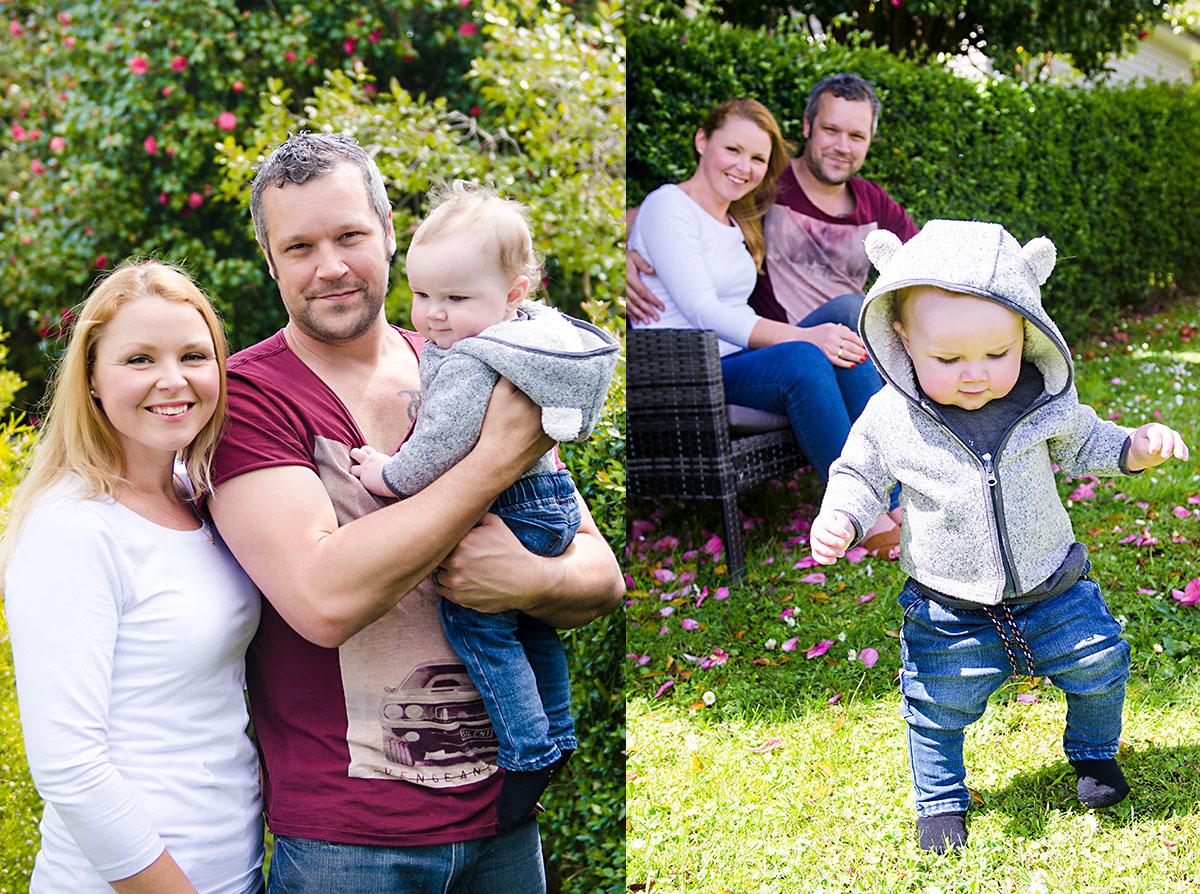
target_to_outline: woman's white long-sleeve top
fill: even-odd
[[[244,653],[259,620],[260,604],[257,590],[207,523],[192,532],[160,527],[111,499],[80,499],[76,479],[69,479],[44,494],[25,524],[5,576],[5,607],[13,651],[20,714],[32,778],[46,803],[30,893],[112,894],[108,881],[126,878],[148,867],[167,849],[201,894],[247,894],[261,879],[262,833],[257,754],[246,732],[248,720],[244,697]]]
[[[642,276],[643,282],[665,306],[659,320],[648,325],[655,328],[708,329],[717,331],[721,356],[747,348],[751,332],[760,317],[747,304],[758,274],[740,228],[733,221],[719,222],[675,184],[666,184],[648,195],[640,206],[629,236],[629,245],[651,264],[656,272]]]

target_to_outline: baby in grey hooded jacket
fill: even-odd
[[[474,185],[458,180],[434,199],[434,208],[415,232],[406,258],[414,328],[427,339],[420,357],[421,404],[412,429],[399,451],[390,457],[368,446],[351,450],[352,469],[367,489],[379,495],[405,497],[422,490],[467,455],[477,442],[492,390],[503,375],[541,407],[543,431],[558,441],[587,439],[603,408],[619,350],[617,341],[598,328],[526,298],[541,276],[523,207]],[[497,802],[497,823],[509,829],[527,819],[549,780],[576,748],[566,657],[554,629],[516,610],[487,615],[441,598],[439,608],[446,636],[464,663],[485,704],[500,746],[498,762],[506,771]],[[581,521],[574,483],[551,450],[498,498],[492,509],[528,549],[540,555],[557,556],[568,547]]]
[[[1070,349],[1041,304],[1040,289],[1055,265],[1055,246],[1042,236],[1022,246],[998,223],[934,220],[903,246],[895,235],[879,229],[867,236],[867,254],[881,274],[864,301],[859,331],[886,383],[856,422],[831,475],[810,539],[814,560],[830,565],[863,535],[865,520],[875,519],[898,481],[903,519],[900,562],[909,577],[899,600],[903,609],[901,686],[915,788],[920,846],[928,850],[956,849],[966,841],[965,813],[969,803],[962,752],[964,727],[982,715],[988,698],[1022,664],[1064,689],[1069,707],[1064,749],[1076,772],[1079,800],[1088,807],[1107,807],[1120,801],[1130,790],[1115,760],[1130,652],[1089,573],[1086,547],[1076,541],[1055,485],[1054,464],[1070,475],[1132,474],[1189,453],[1179,433],[1155,422],[1131,431],[1103,419],[1077,400]]]

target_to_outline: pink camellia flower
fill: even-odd
[[[370,32],[368,39],[370,43],[377,43],[381,38],[381,29],[377,28]]]
[[[161,193],[158,199],[159,205],[165,205],[168,201],[168,197],[166,193]]]
[[[204,200],[203,196],[197,192],[192,192],[189,196],[187,201],[189,206],[192,208],[197,208],[201,206]]]
[[[66,140],[60,136],[53,136],[49,142],[49,148],[55,152],[60,152],[66,147]]]
[[[188,65],[188,61],[184,56],[175,55],[170,63],[172,70],[178,73],[185,71]]]
[[[18,142],[25,140],[28,135],[26,128],[25,128],[19,124],[14,123],[11,128],[11,135],[14,140]]]
[[[806,658],[810,659],[823,656],[833,644],[833,640],[823,640],[810,648],[806,653]]]
[[[32,141],[38,140],[42,136],[42,132],[40,128],[35,128],[30,130],[28,134],[28,138]]]
[[[343,46],[344,51],[349,55],[354,53],[356,45],[356,39],[352,37],[345,40]]]
[[[108,259],[106,255],[101,254],[96,257],[94,262],[95,268],[103,269],[108,266]]]
[[[311,56],[308,56],[305,61],[306,65],[311,66],[315,64],[315,58]]]
[[[70,26],[72,19],[70,13],[66,12],[60,12],[58,16],[59,21],[65,26]]]
[[[73,49],[76,45],[76,41],[73,36],[67,35],[63,40],[64,45],[69,49]]]
[[[145,152],[152,155],[156,154],[158,150],[158,144],[157,139],[153,136],[149,136],[144,139],[143,145]]]
[[[472,21],[461,24],[458,30],[459,35],[463,37],[471,37],[478,33],[478,28]]]
[[[861,650],[858,654],[859,660],[869,669],[874,667],[878,660],[878,652],[873,648],[868,647]]]
[[[44,174],[46,172],[46,168],[39,159],[34,159],[30,166],[33,174],[38,175]]]
[[[234,92],[242,92],[244,89],[244,84],[239,80],[232,83],[232,88]]]
[[[148,63],[142,56],[135,56],[129,63],[129,70],[136,75],[145,75],[148,71]]]
[[[289,62],[294,62],[296,58],[296,54],[291,51],[285,52],[285,60]]]
[[[173,92],[174,88],[172,86],[168,85],[163,87],[161,92],[164,97],[170,96]]]
[[[235,129],[237,125],[237,118],[233,113],[227,112],[221,112],[217,118],[217,126],[222,130],[227,131],[231,131]]]
[[[9,29],[11,34],[18,37],[24,35],[24,28],[16,21],[10,21]]]
[[[478,117],[481,113],[481,109],[477,106],[473,106],[470,110],[470,114],[474,117]]]

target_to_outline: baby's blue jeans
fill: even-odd
[[[569,675],[565,653],[556,631],[544,622],[516,610],[489,614],[465,608],[443,598],[438,603],[446,637],[464,663],[485,704],[499,743],[498,763],[507,770],[532,771],[553,764],[565,750],[574,750],[577,746],[570,708]],[[567,548],[579,526],[581,518],[571,475],[565,471],[521,478],[502,493],[490,510],[500,516],[526,548],[539,555],[559,555]]]
[[[918,817],[967,810],[970,803],[963,756],[964,729],[984,714],[988,699],[1014,671],[997,630],[984,610],[951,609],[922,595],[909,582],[897,598],[903,611],[901,688]],[[1086,573],[1072,588],[1043,602],[1009,607],[1016,625],[1032,651],[1036,676],[1046,676],[1066,694],[1067,712],[1063,747],[1068,760],[1106,760],[1117,755],[1126,682],[1129,675],[1131,650],[1106,605],[1097,585]],[[1018,651],[1018,665],[1024,673],[1024,661]]]

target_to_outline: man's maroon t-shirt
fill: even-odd
[[[778,176],[776,197],[763,222],[766,251],[764,270],[748,303],[763,317],[795,324],[826,301],[846,293],[863,294],[871,267],[863,242],[869,232],[880,228],[892,231],[905,242],[919,231],[904,210],[877,184],[860,177],[851,178],[848,185],[855,200],[855,211],[845,216],[829,215],[815,206],[801,188],[791,164]]]
[[[407,846],[477,839],[497,832],[493,804],[499,788],[498,744],[483,704],[462,663],[445,639],[437,612],[437,594],[427,579],[388,613],[336,648],[320,647],[302,639],[264,599],[261,625],[246,658],[252,720],[264,767],[263,779],[267,821],[274,834],[357,844]],[[230,424],[214,461],[214,485],[255,469],[282,466],[305,466],[320,477],[342,525],[393,501],[371,495],[350,472],[349,450],[366,443],[353,418],[334,392],[293,353],[280,332],[231,358],[228,365]],[[423,340],[414,333],[402,333],[417,356]]]

